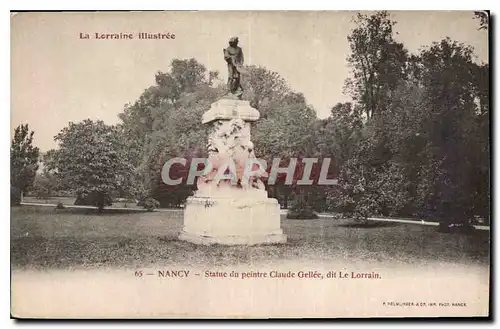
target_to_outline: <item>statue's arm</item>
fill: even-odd
[[[243,51],[240,47],[240,64],[243,65],[244,63],[244,58]]]
[[[232,57],[227,50],[228,49],[223,49],[224,56],[224,60],[225,59],[227,63],[232,64]]]

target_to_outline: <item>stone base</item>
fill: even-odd
[[[286,242],[286,237],[280,227],[280,216],[279,205],[276,199],[243,197],[239,199],[234,194],[230,197],[189,197],[186,202],[184,214],[184,227],[178,239],[198,244],[214,244],[235,245],[240,244],[247,245],[281,243]]]

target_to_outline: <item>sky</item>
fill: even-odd
[[[27,123],[35,132],[34,143],[43,151],[56,147],[53,137],[71,121],[76,122],[89,118],[111,124],[119,122],[118,115],[127,103],[133,103],[145,89],[153,84],[156,71],[167,71],[172,58],[194,58],[211,70],[218,70],[223,80],[227,80],[227,69],[221,53],[231,36],[238,36],[245,56],[245,64],[263,66],[280,74],[295,92],[302,92],[321,118],[329,116],[330,109],[335,103],[350,100],[342,92],[345,79],[350,75],[346,60],[350,50],[346,37],[354,26],[352,19],[356,13],[351,11],[283,12],[186,12],[19,13],[11,16],[11,133],[18,124]],[[415,52],[420,48],[447,37],[473,46],[479,62],[488,62],[488,45],[487,32],[477,30],[478,24],[470,11],[403,11],[389,13],[398,22],[395,28],[397,40],[403,43],[410,52]],[[94,38],[94,33],[133,33],[135,40],[103,40]],[[136,35],[141,32],[150,33],[175,33],[175,40],[139,40]],[[80,33],[90,35],[91,39],[80,39]]]

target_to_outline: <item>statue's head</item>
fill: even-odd
[[[233,47],[237,46],[238,42],[239,42],[238,37],[231,37],[229,41],[229,45]]]

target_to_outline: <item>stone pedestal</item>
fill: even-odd
[[[281,243],[286,242],[286,237],[280,227],[280,208],[276,199],[266,198],[245,197],[244,195],[234,195],[234,197],[191,197],[187,199],[184,216],[184,226],[179,239],[199,244],[224,244],[228,245],[241,244],[251,245],[258,244]]]
[[[266,190],[252,187],[244,188],[223,182],[219,184],[212,182],[207,184],[198,185],[199,189],[194,196],[187,199],[184,214],[184,225],[179,239],[198,244],[221,244],[230,245],[241,244],[246,245],[280,243],[286,242],[286,238],[280,226],[280,208],[276,199],[268,198]],[[250,123],[259,119],[259,112],[250,106],[247,101],[228,99],[222,99],[212,104],[210,110],[203,115],[203,123],[212,125],[214,128],[209,141],[215,141],[218,156],[227,154],[234,157],[236,153],[232,153],[232,149],[239,149],[250,144]],[[231,130],[234,119],[242,119],[244,123],[232,139],[226,132]],[[231,141],[236,141],[237,147],[231,148]],[[214,147],[209,146],[209,152],[213,152]],[[253,146],[249,151],[253,153]],[[226,145],[227,149],[222,150]]]

